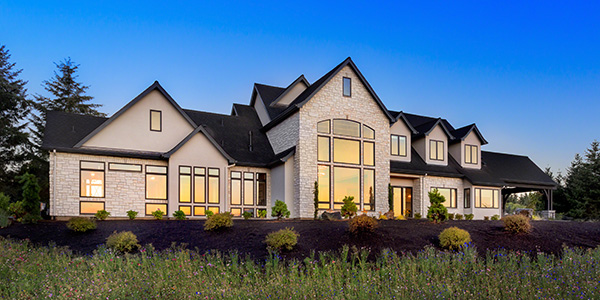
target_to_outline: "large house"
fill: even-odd
[[[233,104],[230,116],[181,108],[157,81],[109,118],[54,112],[48,112],[43,147],[50,152],[50,215],[58,217],[89,215],[104,208],[114,217],[125,217],[128,210],[135,210],[146,216],[159,209],[171,216],[174,211],[181,210],[191,217],[204,217],[207,211],[220,212],[229,211],[237,217],[248,210],[256,218],[261,211],[270,211],[276,200],[285,201],[293,218],[313,218],[315,182],[318,186],[318,207],[320,212],[341,209],[343,197],[352,196],[360,210],[372,215],[388,212],[391,189],[394,214],[403,216],[426,215],[429,204],[428,192],[437,189],[447,199],[444,203],[450,213],[474,214],[475,219],[502,214],[504,201],[510,193],[537,190],[545,194],[551,212],[551,195],[557,184],[526,156],[481,151],[488,142],[474,123],[456,129],[448,120],[390,110],[385,106],[351,59],[348,58],[312,84],[302,75],[285,88],[255,83],[249,105]]]

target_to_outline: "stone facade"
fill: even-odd
[[[296,113],[294,114],[272,128],[266,133],[274,152],[277,154],[290,148],[298,144],[299,136],[299,120],[300,114]]]
[[[431,188],[448,188],[457,190],[457,204],[456,208],[448,208],[448,213],[457,213],[464,214],[463,187],[463,179],[457,178],[442,177],[432,176],[424,176],[422,179],[422,186],[419,187],[419,189],[422,193],[422,198],[415,202],[420,204],[420,211],[421,215],[425,217],[427,215],[427,211],[430,204],[428,194],[431,190]],[[416,209],[415,207],[415,212],[420,212]]]
[[[147,165],[166,165],[165,161],[117,157],[55,152],[51,152],[49,157],[50,165],[50,215],[61,217],[76,216],[80,215],[80,201],[105,202],[105,210],[111,213],[111,217],[126,217],[126,211],[130,210],[139,211],[138,217],[144,215],[146,203],[167,203],[167,201],[145,200],[145,172],[136,172],[114,171],[108,170],[108,162]],[[80,197],[80,161],[105,162],[105,198],[98,198]]]

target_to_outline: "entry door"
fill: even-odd
[[[402,215],[406,217],[412,217],[412,188],[408,187],[393,187],[393,194],[394,216],[398,216]]]

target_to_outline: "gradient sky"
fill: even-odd
[[[79,81],[91,86],[88,93],[102,106],[101,111],[111,115],[157,79],[182,107],[229,114],[233,102],[248,104],[254,82],[286,86],[302,73],[312,83],[347,57],[351,57],[388,108],[407,112],[447,118],[456,128],[476,122],[489,144],[482,149],[528,155],[542,168],[549,166],[555,171],[565,171],[576,153],[582,153],[600,134],[600,3],[596,1],[558,3],[549,1],[492,3],[468,2],[397,3],[393,2],[349,1],[331,3],[302,1],[289,4],[283,2],[221,2],[217,4],[165,1],[80,1],[53,3],[49,1],[0,1],[0,44],[6,45],[25,80],[30,94],[46,94],[40,84],[51,77],[55,68],[54,63],[68,57],[80,65]]]

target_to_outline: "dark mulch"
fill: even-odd
[[[533,222],[534,229],[530,234],[514,235],[504,232],[501,221],[450,221],[443,224],[433,224],[425,220],[389,221],[382,221],[376,233],[367,236],[355,237],[347,232],[347,221],[323,221],[301,220],[270,221],[264,220],[234,220],[234,225],[231,229],[217,233],[205,232],[203,228],[204,220],[189,220],[183,221],[165,220],[161,221],[151,220],[111,220],[98,222],[98,229],[92,232],[82,234],[74,233],[66,228],[66,222],[58,221],[44,221],[30,225],[16,224],[0,230],[0,235],[17,239],[28,239],[36,244],[46,245],[51,241],[81,253],[91,253],[114,231],[131,231],[136,234],[141,244],[152,243],[156,249],[170,248],[173,242],[186,244],[189,249],[197,249],[202,252],[213,249],[224,251],[236,249],[242,254],[249,254],[257,260],[268,255],[264,242],[265,236],[270,232],[292,226],[300,235],[297,247],[293,251],[283,254],[287,258],[303,258],[310,255],[311,250],[320,251],[338,250],[344,245],[370,248],[373,255],[388,247],[399,252],[416,252],[428,245],[438,245],[438,234],[445,228],[455,226],[467,230],[471,235],[474,244],[482,254],[488,249],[504,248],[513,250],[561,254],[563,246],[593,248],[600,245],[600,222],[546,221]]]

